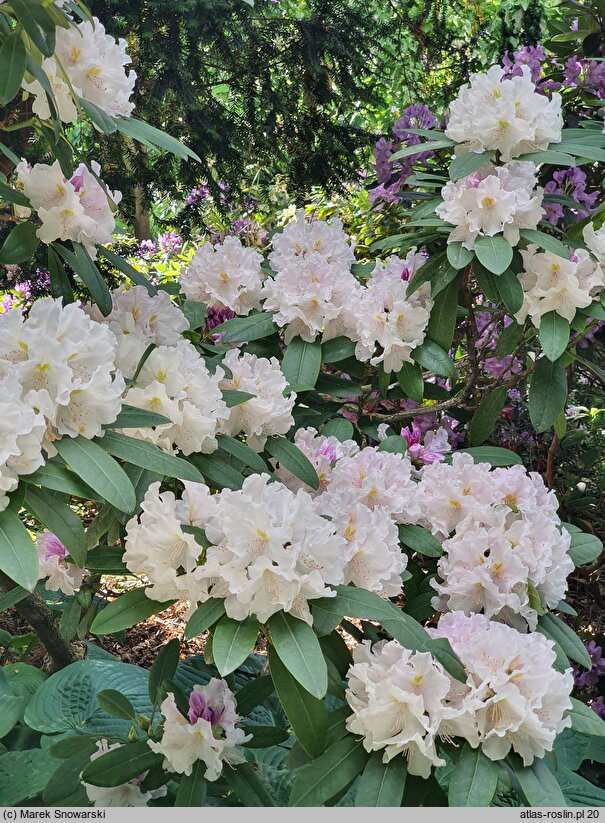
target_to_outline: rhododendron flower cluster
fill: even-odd
[[[292,263],[300,263],[309,259],[320,259],[334,270],[349,270],[351,265],[355,262],[353,249],[339,219],[334,219],[331,224],[320,220],[306,220],[304,210],[300,209],[296,213],[295,219],[284,227],[282,232],[276,233],[272,239],[272,251],[269,256],[269,261],[274,271],[279,273]]]
[[[236,711],[236,704],[233,694],[225,681],[213,678],[204,686],[195,684],[190,695],[188,717],[183,716],[177,707],[173,693],[168,693],[160,708],[164,719],[162,736],[160,742],[148,741],[149,747],[155,752],[164,755],[163,768],[179,774],[191,775],[195,762],[202,761],[206,767],[204,777],[210,781],[218,780],[224,764],[234,765],[245,762],[245,757],[236,747],[251,739],[252,735],[248,735],[236,725],[240,719]]]
[[[110,243],[115,225],[114,212],[122,196],[120,192],[106,191],[97,180],[101,170],[99,164],[93,161],[91,167],[94,175],[85,164],[80,164],[68,181],[64,176],[58,160],[51,165],[37,163],[31,168],[24,159],[17,167],[17,185],[29,199],[42,223],[36,232],[39,239],[47,244],[57,240],[69,240],[83,244],[93,259],[96,257],[96,245]]]
[[[459,611],[441,616],[437,629],[428,630],[433,637],[447,638],[466,669],[469,692],[463,700],[473,712],[480,745],[485,755],[493,760],[501,760],[512,750],[521,756],[525,766],[531,765],[535,758],[541,758],[552,749],[556,736],[571,724],[571,718],[565,715],[572,705],[569,697],[573,686],[573,675],[570,667],[563,674],[554,668],[556,657],[553,641],[539,633],[521,634],[511,627],[490,621],[482,615],[466,616]]]
[[[230,309],[237,315],[247,315],[253,309],[259,309],[261,288],[266,275],[261,267],[263,256],[253,249],[243,246],[239,238],[230,236],[221,243],[214,246],[210,243],[203,244],[197,251],[186,269],[182,269],[180,279],[181,288],[187,299],[200,302],[219,309]]]
[[[293,442],[310,461],[317,474],[320,484],[318,489],[314,490],[290,472],[281,466],[277,467],[275,472],[285,485],[293,491],[303,488],[313,497],[321,494],[326,490],[333,469],[337,462],[344,457],[349,457],[359,452],[359,447],[355,441],[351,440],[340,441],[336,437],[321,435],[312,427],[298,429],[295,433]],[[276,462],[272,459],[271,463],[275,466]]]
[[[140,787],[148,773],[144,771],[142,774],[123,784],[113,787],[100,787],[81,781],[88,798],[95,807],[105,808],[118,807],[138,807],[147,806],[148,801],[156,798],[165,796],[167,792],[166,785],[146,792]],[[124,744],[118,742],[110,744],[105,738],[96,742],[97,750],[91,756],[89,760],[93,761],[111,751],[121,748]]]
[[[542,316],[553,310],[570,322],[574,319],[577,309],[588,307],[605,286],[605,270],[602,264],[595,261],[586,250],[578,248],[574,252],[573,259],[568,260],[548,251],[540,253],[535,245],[530,245],[527,250],[521,251],[525,270],[518,276],[524,291],[523,305],[515,315],[516,322],[523,323],[528,315],[534,325],[539,328]]]
[[[105,32],[104,27],[96,17],[68,28],[56,27],[55,55],[43,60],[41,69],[46,74],[54,95],[60,119],[68,123],[75,122],[79,116],[72,94],[98,107],[110,116],[130,117],[135,105],[130,102],[137,76],[132,70],[126,75],[125,67],[132,62],[126,51],[126,42],[123,38],[117,41]],[[30,82],[23,81],[23,88],[34,96],[32,111],[43,120],[49,119],[51,115],[46,92],[37,78]]]
[[[66,561],[67,549],[56,536],[47,530],[43,530],[37,537],[39,565],[39,579],[44,580],[46,589],[50,591],[59,591],[67,595],[74,595],[81,586],[85,576],[90,573],[86,570]]]
[[[603,225],[597,230],[592,222],[584,227],[583,232],[584,241],[590,251],[600,263],[605,263],[605,225]]]
[[[231,407],[227,418],[221,423],[220,432],[234,436],[243,432],[247,437],[248,445],[258,451],[263,448],[267,437],[273,435],[285,435],[294,423],[292,415],[296,394],[292,392],[286,397],[284,393],[287,387],[287,382],[276,358],[267,359],[234,349],[225,354],[223,365],[230,371],[231,377],[224,377],[222,369],[219,386],[223,390],[233,390],[252,394],[254,397]]]
[[[445,459],[445,455],[451,452],[452,448],[449,442],[449,435],[447,430],[441,426],[434,430],[424,431],[418,424],[414,418],[411,425],[401,429],[400,434],[408,444],[407,453],[413,463],[420,466],[437,462],[441,462]],[[387,431],[389,427],[385,424],[379,424],[378,431],[380,441],[385,440],[388,435]]]
[[[436,534],[443,537],[443,554],[438,563],[438,573],[443,582],[431,581],[439,596],[433,600],[434,607],[442,611],[483,612],[487,617],[505,621],[523,629],[527,624],[533,630],[537,625],[536,596],[550,609],[564,597],[567,587],[566,578],[574,567],[568,552],[571,537],[561,526],[557,513],[558,501],[537,473],[527,474],[522,466],[490,470],[488,464],[475,464],[469,455],[454,454],[451,465],[435,464],[424,469],[418,491],[422,520]]]
[[[470,83],[462,86],[457,98],[450,105],[446,135],[458,143],[464,144],[464,149],[480,153],[489,150],[498,150],[504,162],[526,153],[546,149],[549,143],[560,143],[563,123],[561,108],[561,96],[555,92],[549,99],[537,92],[528,66],[521,66],[521,75],[507,78],[504,70],[499,66],[492,66],[488,71],[472,75]]]
[[[493,236],[500,233],[514,246],[519,242],[520,229],[536,229],[544,213],[542,206],[543,189],[537,186],[536,167],[532,162],[512,161],[497,168],[490,164],[456,182],[450,181],[440,190],[443,201],[435,210],[437,215],[455,227],[448,237],[448,242],[460,242],[471,251],[478,236]]]

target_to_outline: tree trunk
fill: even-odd
[[[61,669],[81,658],[71,644],[61,636],[58,625],[52,612],[43,599],[37,592],[33,592],[18,603],[12,606],[26,622],[31,626],[46,649],[52,661],[54,671]],[[16,583],[0,571],[0,591],[8,592],[15,588]]]
[[[145,193],[142,186],[136,185],[134,188],[135,210],[135,236],[138,241],[149,239],[151,235],[150,220],[149,212],[145,200]]]

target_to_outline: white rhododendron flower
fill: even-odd
[[[214,246],[210,243],[206,243],[199,248],[187,267],[181,270],[180,281],[181,288],[187,299],[200,302],[213,307],[230,309],[238,315],[247,315],[253,309],[259,309],[261,288],[266,275],[261,266],[263,256],[253,249],[243,246],[239,238],[228,235],[223,242]]]
[[[287,387],[287,381],[276,358],[267,359],[234,349],[226,353],[223,363],[232,377],[224,377],[219,383],[221,390],[234,390],[252,394],[255,396],[230,408],[228,418],[220,426],[220,432],[234,436],[243,433],[247,436],[248,445],[258,451],[262,450],[268,436],[275,435],[285,435],[294,423],[292,415],[296,394],[292,392],[287,397],[283,395]]]
[[[213,678],[204,686],[195,684],[190,695],[188,716],[184,717],[176,706],[174,695],[170,692],[159,708],[164,718],[162,738],[159,742],[148,741],[149,747],[155,752],[164,755],[163,768],[179,774],[190,775],[196,761],[202,761],[206,767],[204,777],[210,781],[218,780],[224,764],[234,765],[245,762],[245,758],[236,747],[251,739],[252,735],[248,735],[236,725],[240,719],[236,711],[236,704],[233,694],[225,681]]]
[[[75,94],[98,107],[110,116],[129,117],[134,109],[134,103],[130,102],[137,76],[132,70],[126,75],[125,67],[132,62],[126,51],[126,42],[123,38],[117,41],[105,32],[104,27],[96,17],[68,28],[56,27],[55,57],[45,58],[41,67],[49,79],[57,103],[59,116],[63,122],[76,122],[77,110],[71,95],[71,91],[58,65],[58,60]],[[34,79],[30,82],[23,81],[23,88],[35,97],[32,109],[41,119],[50,119],[51,113],[45,92],[38,79]]]
[[[573,685],[573,676],[571,667],[562,673],[553,668],[556,657],[552,641],[539,633],[522,634],[507,625],[491,622],[481,614],[467,617],[459,611],[441,616],[437,629],[428,629],[430,636],[447,638],[466,669],[469,692],[466,702],[473,708],[480,745],[485,755],[493,760],[503,759],[511,750],[520,755],[525,766],[531,765],[535,758],[541,758],[552,749],[556,736],[571,724],[571,718],[563,716],[572,707],[570,696]]]
[[[444,766],[446,761],[437,754],[435,743],[440,734],[446,737],[455,735],[467,737],[471,742],[476,738],[472,712],[464,699],[452,685],[452,679],[430,653],[413,652],[400,645],[398,641],[381,641],[372,648],[369,640],[365,640],[353,650],[353,664],[347,672],[348,684],[345,697],[354,714],[347,718],[346,726],[351,733],[363,736],[364,748],[368,751],[383,751],[383,762],[388,762],[398,755],[403,755],[407,761],[407,769],[410,774],[428,778],[433,766]]]
[[[346,456],[351,456],[359,451],[359,447],[354,440],[339,441],[336,437],[320,435],[313,427],[297,429],[294,438],[294,443],[309,460],[316,471],[320,484],[317,490],[311,488],[281,465],[276,468],[275,474],[293,491],[303,488],[313,497],[321,494],[326,490],[332,470],[337,461]],[[275,467],[276,461],[272,459],[271,462]]]
[[[84,164],[80,164],[68,181],[64,176],[58,160],[51,165],[38,163],[31,167],[24,159],[17,167],[17,186],[29,199],[42,223],[36,233],[40,240],[47,244],[59,239],[82,243],[93,259],[96,258],[96,245],[110,243],[115,225],[114,211],[122,196],[120,192],[105,191],[96,178],[101,172],[99,164],[93,161],[91,165],[95,175]]]
[[[129,435],[154,443],[169,453],[179,450],[188,455],[195,453],[211,453],[217,449],[216,433],[230,415],[219,387],[224,374],[223,369],[217,368],[214,374],[210,373],[204,361],[192,343],[182,338],[175,346],[160,346],[153,350],[143,365],[135,385],[128,389],[124,398],[125,404],[161,414],[169,419],[171,423],[127,431]]]
[[[151,344],[158,346],[176,346],[182,339],[182,332],[189,329],[189,323],[182,311],[171,301],[168,294],[161,290],[154,295],[150,295],[144,286],[126,287],[122,286],[112,292],[112,312],[105,318],[95,304],[89,304],[84,308],[88,315],[97,322],[107,324],[116,337],[118,346],[115,361],[116,366],[126,378],[132,378],[146,349]]]
[[[583,238],[588,248],[600,263],[605,263],[605,223],[597,231],[592,222],[584,227],[583,232]]]
[[[100,787],[81,781],[88,798],[95,807],[105,808],[118,807],[139,807],[146,806],[149,800],[165,796],[167,792],[167,787],[163,786],[158,789],[143,791],[140,786],[148,773],[144,773],[123,784],[113,787]],[[109,744],[105,738],[96,742],[97,750],[91,756],[89,760],[93,761],[99,757],[113,750],[121,748],[123,744],[119,743]]]
[[[355,259],[351,241],[342,228],[342,222],[338,219],[334,219],[331,224],[320,220],[306,220],[304,210],[300,209],[296,213],[295,219],[286,226],[282,232],[274,234],[272,241],[272,251],[269,256],[269,261],[273,270],[279,273],[291,264],[299,264],[308,259],[318,259],[330,266],[331,270],[349,270]]]
[[[74,564],[66,561],[68,552],[66,548],[56,536],[47,530],[37,535],[37,541],[39,565],[39,579],[44,580],[46,589],[50,591],[60,591],[67,595],[74,595],[81,587],[84,577],[89,574],[88,570],[81,568]]]
[[[525,270],[518,276],[524,291],[523,305],[515,315],[516,322],[523,323],[528,315],[535,327],[539,327],[543,315],[554,311],[570,322],[574,319],[577,309],[588,307],[605,286],[605,269],[603,264],[594,261],[586,250],[577,248],[574,252],[575,260],[568,260],[548,251],[539,252],[536,245],[530,245],[527,250],[521,250]]]
[[[455,182],[449,181],[440,192],[444,202],[438,205],[435,211],[438,216],[455,227],[448,237],[448,242],[460,242],[471,251],[478,236],[493,236],[501,233],[513,246],[519,242],[520,229],[536,229],[544,213],[542,206],[543,188],[537,187],[536,166],[531,162],[512,161],[506,165],[498,167],[488,164],[482,169]]]
[[[411,352],[424,341],[433,301],[430,296],[430,284],[424,284],[412,294],[408,296],[409,280],[417,269],[427,261],[424,256],[412,252],[404,259],[394,256],[389,257],[386,262],[378,261],[366,287],[361,287],[350,296],[350,311],[353,318],[348,336],[357,343],[355,353],[358,360],[376,365],[382,362],[385,372],[399,372],[404,364],[412,362]]]
[[[526,153],[546,149],[549,143],[560,143],[563,123],[561,108],[561,95],[555,92],[549,98],[537,92],[530,78],[531,72],[528,66],[521,66],[522,75],[505,78],[504,69],[496,65],[485,72],[472,75],[470,83],[462,86],[456,99],[450,105],[446,135],[458,143],[462,143],[467,150],[478,152],[496,150],[500,152],[502,160],[507,161]]]
[[[423,470],[419,491],[419,500],[424,522],[439,536],[447,536],[443,543],[443,554],[438,563],[438,574],[443,582],[430,581],[438,594],[432,605],[440,611],[482,612],[489,618],[495,618],[524,629],[527,624],[532,631],[537,625],[536,596],[546,608],[554,608],[566,593],[568,576],[574,567],[569,554],[570,534],[561,528],[556,497],[536,472],[528,474],[521,465],[491,470],[486,464],[474,464],[470,455],[454,454],[452,465],[435,464]]]

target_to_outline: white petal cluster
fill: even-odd
[[[39,565],[39,580],[45,580],[45,589],[55,592],[59,591],[67,595],[74,595],[81,587],[84,577],[90,573],[86,570],[66,561],[68,552],[64,545],[60,542],[56,536],[47,530],[37,535],[37,542]]]
[[[359,452],[359,447],[354,440],[339,441],[336,437],[321,435],[312,427],[297,429],[294,438],[294,443],[297,447],[310,461],[317,473],[320,483],[319,488],[314,490],[282,466],[278,466],[275,473],[293,492],[302,488],[314,497],[321,494],[326,490],[333,468],[337,461],[345,457],[349,457]],[[275,465],[275,460],[270,461]]]
[[[443,554],[438,563],[438,573],[442,582],[430,581],[439,595],[433,601],[434,607],[442,611],[482,612],[489,618],[495,618],[524,629],[527,625],[533,630],[537,625],[536,597],[546,608],[553,608],[565,595],[568,576],[574,566],[569,556],[570,536],[561,526],[557,511],[558,504],[554,493],[548,490],[538,473],[527,474],[522,466],[490,470],[486,464],[474,464],[470,455],[455,454],[452,465],[434,464],[424,469],[419,489],[420,504],[424,522],[437,534],[444,536]]]
[[[239,238],[229,235],[223,242],[214,246],[210,243],[206,243],[197,250],[187,269],[182,268],[180,279],[181,288],[187,299],[200,302],[213,307],[230,309],[238,315],[247,315],[253,309],[259,309],[261,288],[266,275],[261,267],[263,256],[253,249],[243,246]]]
[[[519,242],[520,229],[536,229],[544,213],[542,206],[543,189],[537,185],[536,166],[532,162],[512,161],[499,167],[488,164],[482,169],[455,182],[449,181],[441,191],[443,201],[435,210],[437,215],[455,227],[448,237],[448,242],[461,242],[465,248],[472,250],[476,239],[481,236],[493,236],[501,233],[513,246]]]
[[[553,311],[571,322],[574,318],[578,308],[586,308],[592,303],[595,296],[605,288],[605,266],[592,258],[586,250],[577,248],[574,252],[575,260],[568,260],[548,251],[540,253],[535,245],[530,245],[527,250],[521,250],[525,270],[518,276],[524,291],[523,307],[515,314],[516,321],[522,324],[529,315],[534,326],[539,327],[543,315]]]
[[[105,29],[96,17],[91,21],[85,21],[66,29],[57,26],[55,56],[44,59],[41,69],[46,73],[54,93],[60,119],[64,122],[75,122],[79,116],[69,87],[59,66],[63,69],[75,95],[95,105],[110,116],[129,117],[135,106],[130,101],[137,75],[131,70],[127,75],[124,68],[132,62],[126,51],[126,40],[120,39],[116,42],[113,37],[105,33]],[[38,79],[23,83],[23,88],[35,97],[32,109],[42,119],[49,119],[51,114],[46,94]]]
[[[121,192],[105,191],[96,178],[101,172],[99,164],[93,161],[91,165],[94,174],[82,163],[68,181],[64,176],[57,160],[51,165],[38,163],[31,167],[23,160],[17,167],[17,185],[29,199],[42,223],[36,232],[39,239],[47,244],[57,240],[69,240],[83,244],[93,259],[97,256],[95,245],[111,242],[115,225],[114,212],[121,199]]]
[[[141,790],[141,785],[148,772],[144,772],[143,774],[121,785],[113,787],[99,787],[81,781],[88,798],[95,807],[105,808],[118,807],[139,807],[146,806],[149,800],[165,796],[167,792],[166,786],[150,791]],[[97,751],[91,755],[90,760],[92,761],[109,752],[122,747],[121,743],[109,744],[106,739],[97,741]]]
[[[269,256],[271,267],[278,273],[292,263],[299,263],[310,258],[314,259],[319,258],[334,269],[348,271],[355,260],[351,242],[342,227],[342,222],[338,219],[334,219],[331,225],[324,221],[318,220],[309,221],[305,219],[305,212],[301,209],[296,212],[295,219],[287,225],[282,232],[274,234],[272,241],[273,249]]]
[[[437,629],[428,630],[432,637],[447,637],[466,670],[469,692],[465,699],[467,706],[472,709],[481,747],[485,755],[493,760],[503,759],[511,750],[520,755],[525,766],[530,766],[535,758],[541,758],[552,749],[556,736],[572,723],[564,714],[571,706],[570,695],[573,685],[573,676],[571,667],[562,673],[553,668],[556,657],[552,641],[539,633],[522,634],[503,624],[491,622],[481,614],[468,617],[458,611],[441,617]]]
[[[102,425],[115,421],[121,407],[121,395],[125,387],[123,377],[113,374],[116,342],[108,328],[91,320],[77,304],[62,306],[61,299],[44,298],[34,302],[26,320],[18,309],[0,315],[0,378],[10,393],[2,397],[0,404],[6,406],[0,425],[5,431],[0,452],[3,482],[6,470],[8,477],[30,473],[44,462],[40,451],[42,447],[51,455],[55,453],[51,442],[63,436],[93,438],[103,433]]]
[[[440,733],[461,734],[468,728],[472,735],[472,719],[465,702],[453,694],[451,678],[430,653],[413,652],[400,645],[398,641],[382,641],[371,648],[370,641],[366,640],[353,650],[353,665],[348,669],[346,699],[353,712],[346,722],[347,729],[355,735],[362,735],[364,747],[367,751],[384,751],[383,762],[388,762],[401,753],[406,759],[408,773],[425,778],[429,777],[432,766],[445,766],[445,761],[437,754],[435,742]]]
[[[126,404],[158,413],[168,418],[172,423],[128,431],[128,435],[154,443],[169,453],[179,450],[188,455],[195,453],[210,453],[217,449],[216,433],[230,415],[219,387],[225,372],[219,368],[212,375],[194,345],[182,338],[175,346],[163,345],[153,350],[144,363],[135,385],[129,388],[124,398]]]
[[[159,742],[148,741],[149,747],[155,752],[164,755],[163,768],[179,774],[191,775],[195,762],[202,761],[206,767],[204,777],[211,782],[219,779],[224,763],[234,765],[245,762],[245,757],[237,750],[237,746],[252,738],[236,725],[240,719],[236,711],[235,699],[225,681],[213,678],[204,686],[194,685],[190,701],[189,717],[183,716],[176,705],[174,695],[170,692],[159,708],[164,718],[162,738]]]
[[[409,277],[427,260],[424,256],[412,252],[404,259],[394,256],[389,257],[386,262],[378,261],[366,288],[362,287],[352,292],[349,299],[350,325],[348,336],[357,343],[355,353],[358,360],[376,365],[383,364],[385,372],[399,372],[405,362],[412,362],[411,352],[424,341],[433,301],[430,296],[430,286],[426,283],[412,294],[408,294],[409,280],[403,279],[402,272]]]
[[[507,161],[526,153],[546,149],[549,143],[560,143],[563,123],[561,108],[561,96],[554,92],[550,98],[538,93],[530,77],[530,67],[522,66],[522,75],[507,78],[502,67],[495,65],[485,72],[472,75],[470,83],[462,86],[457,98],[450,105],[446,135],[458,143],[464,143],[466,149],[478,153],[489,150],[498,150],[502,160]]]
[[[594,224],[591,222],[584,227],[583,232],[583,238],[587,247],[600,263],[605,263],[605,225],[601,225],[600,229],[595,229]]]
[[[330,521],[320,516],[311,497],[301,490],[295,494],[280,483],[271,483],[267,474],[249,476],[239,491],[224,490],[212,496],[204,484],[185,483],[186,490],[180,502],[169,492],[160,493],[158,484],[151,485],[142,504],[143,514],[128,523],[124,563],[136,574],[146,574],[153,585],[147,592],[152,599],[178,598],[204,602],[210,597],[224,598],[226,615],[240,621],[254,614],[262,623],[281,610],[312,623],[308,600],[334,595],[329,586],[343,583],[346,542]],[[203,528],[210,545],[204,552],[191,535],[182,532],[181,525]]]
[[[182,332],[189,328],[189,323],[183,313],[170,299],[169,295],[164,291],[159,291],[154,295],[150,295],[144,286],[122,287],[112,291],[112,312],[105,318],[94,303],[84,307],[87,314],[97,322],[106,323],[114,334],[117,340],[116,366],[126,378],[132,378],[145,351],[150,344],[158,346],[176,346],[181,339]]]
[[[263,448],[267,437],[273,435],[285,435],[294,423],[292,411],[296,397],[295,393],[283,396],[288,384],[276,358],[267,359],[234,349],[227,353],[223,361],[225,368],[229,370],[231,377],[224,377],[219,383],[221,390],[235,390],[252,394],[255,396],[229,409],[228,419],[221,424],[220,432],[234,436],[243,433],[247,436],[248,445],[259,451]]]

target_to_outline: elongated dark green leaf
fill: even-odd
[[[276,806],[266,786],[262,780],[252,768],[251,764],[246,763],[231,767],[226,767],[223,771],[223,777],[242,803],[243,806],[250,807],[269,807]]]
[[[401,435],[392,435],[387,437],[379,443],[377,450],[391,453],[404,454],[407,452],[407,441]]]
[[[151,296],[157,294],[157,290],[149,281],[146,276],[137,270],[119,255],[109,248],[102,246],[97,246],[99,255],[105,258],[111,263],[129,279],[137,285],[143,285]]]
[[[421,368],[417,364],[409,363],[403,363],[402,369],[396,375],[398,382],[405,395],[418,402],[422,402],[424,391],[424,385]]]
[[[417,144],[412,146],[408,146],[396,152],[389,158],[390,162],[393,162],[402,158],[422,153],[426,151],[432,151],[444,148],[449,148],[453,145],[450,140],[446,138],[438,138],[438,139]]]
[[[541,615],[538,619],[538,630],[556,642],[567,656],[587,669],[592,669],[592,662],[589,654],[584,645],[574,631],[562,620],[551,613]]]
[[[8,592],[0,594],[0,612],[4,611],[9,608],[25,599],[30,594],[27,590],[20,586],[16,586]]]
[[[220,674],[224,676],[230,673],[243,663],[255,646],[259,631],[258,622],[255,618],[251,617],[243,621],[237,621],[225,616],[217,624],[213,634],[212,649],[215,664]]]
[[[494,355],[499,358],[503,358],[508,354],[512,353],[517,347],[521,339],[523,328],[520,324],[513,322],[503,328],[498,338],[498,342],[494,351]]]
[[[450,348],[453,339],[457,316],[458,279],[455,278],[436,296],[431,310],[429,322],[427,329],[427,338],[435,343],[442,349],[446,351]]]
[[[83,483],[76,474],[60,464],[50,461],[30,475],[24,476],[23,480],[29,485],[38,485],[44,488],[65,493],[75,497],[79,497],[85,500],[103,500],[103,498]]]
[[[339,362],[355,355],[355,343],[343,336],[339,336],[322,343],[322,361],[325,363],[332,363]]]
[[[194,482],[204,482],[198,470],[187,460],[167,454],[153,444],[113,431],[106,431],[104,436],[95,441],[105,452],[126,462],[166,476]]]
[[[273,321],[273,314],[268,312],[260,313],[252,314],[246,317],[237,317],[227,321],[219,326],[215,327],[212,331],[213,334],[219,333],[223,334],[222,343],[231,343],[246,342],[260,339],[275,333],[278,330]]]
[[[524,154],[519,157],[520,160],[527,160],[539,164],[543,164],[572,167],[575,166],[575,161],[572,156],[563,152],[551,150],[545,150]]]
[[[452,378],[455,374],[454,364],[446,352],[434,342],[430,340],[425,340],[423,344],[414,349],[411,354],[413,360],[421,366],[434,373],[441,376]]]
[[[518,781],[522,791],[531,807],[549,807],[560,808],[568,805],[556,778],[542,759],[536,759],[530,767],[523,767],[522,762],[518,757],[511,758],[511,763],[515,776]]]
[[[497,764],[485,756],[480,748],[473,749],[469,744],[465,743],[454,768],[450,781],[448,797],[449,805],[455,807],[489,807],[496,791],[499,768]]]
[[[542,248],[555,254],[567,260],[569,256],[569,247],[556,238],[541,231],[529,229],[522,229],[520,232],[521,237],[530,243],[535,244]]]
[[[86,536],[81,520],[69,506],[50,496],[41,490],[36,490],[30,486],[27,491],[26,504],[35,517],[55,535],[67,549],[73,560],[79,567],[84,567],[87,553]]]
[[[437,277],[442,276],[443,270],[451,270],[453,278],[456,273],[456,269],[449,263],[445,252],[441,252],[432,256],[425,264],[419,267],[409,283],[407,293],[409,295],[413,294],[423,283],[429,282],[433,283]]]
[[[256,397],[256,395],[246,392],[231,390],[223,390],[222,393],[224,401],[229,408],[242,404]]]
[[[118,416],[114,422],[106,425],[106,429],[124,428],[122,429],[135,428],[141,428],[171,424],[170,419],[158,413],[143,409],[127,405],[123,405]]]
[[[243,475],[215,453],[210,455],[195,454],[191,458],[195,465],[200,470],[208,484],[220,490],[224,488],[235,490],[241,489],[244,479]]]
[[[252,739],[242,744],[244,747],[253,749],[264,748],[278,745],[289,739],[289,732],[285,729],[273,726],[252,725],[245,723],[243,727],[246,734],[252,734]]]
[[[331,436],[336,437],[341,443],[354,437],[354,428],[352,423],[348,420],[342,417],[337,417],[328,421],[323,427],[321,433],[325,436]]]
[[[108,634],[126,629],[147,618],[168,608],[175,601],[158,602],[147,597],[145,588],[138,588],[119,596],[116,600],[112,601],[103,609],[99,613],[93,622],[90,630],[95,634]]]
[[[549,360],[554,361],[558,359],[564,352],[569,342],[570,334],[570,326],[569,322],[555,311],[551,311],[542,316],[540,321],[539,336],[540,341],[544,354]]]
[[[86,560],[86,567],[91,571],[96,571],[111,574],[127,575],[132,574],[125,565],[122,558],[123,552],[119,548],[111,546],[98,546],[89,551]]]
[[[38,247],[40,242],[36,234],[36,226],[30,221],[19,223],[12,229],[0,250],[0,263],[7,264],[17,264],[30,259],[33,255]]]
[[[265,449],[268,453],[278,461],[278,463],[293,474],[304,483],[315,489],[319,489],[319,479],[314,468],[306,456],[290,441],[285,438],[273,437],[269,437],[266,442]]]
[[[91,102],[79,96],[79,103],[81,107],[95,125],[102,133],[107,135],[115,132],[117,128],[113,118],[108,115],[100,108]]]
[[[529,413],[532,424],[538,433],[545,431],[552,425],[564,408],[567,399],[568,391],[565,368],[560,360],[553,362],[544,357],[539,360],[532,377],[529,392]]]
[[[404,758],[395,757],[387,763],[383,763],[382,752],[376,751],[371,754],[359,781],[355,797],[355,807],[401,807],[407,774],[406,762]]]
[[[0,201],[12,203],[25,207],[31,207],[29,199],[21,192],[11,187],[0,181]]]
[[[52,245],[49,245],[47,250],[48,262],[51,284],[51,293],[54,298],[62,298],[64,306],[74,301],[73,289],[60,257],[57,253]]]
[[[239,460],[254,471],[259,473],[268,472],[268,467],[262,457],[241,441],[227,435],[220,435],[217,439],[220,449],[224,450]]]
[[[309,693],[289,672],[279,658],[273,647],[269,647],[269,664],[271,676],[278,696],[299,743],[307,753],[312,757],[319,755],[325,748],[328,723],[328,713],[326,704]]]
[[[335,743],[323,754],[299,772],[293,784],[289,805],[295,807],[309,807],[321,805],[347,787],[364,769],[369,757],[363,746],[363,741],[348,734]]]
[[[199,163],[201,160],[195,152],[175,138],[144,122],[132,117],[124,118],[118,117],[114,119],[118,130],[147,146],[169,152],[184,160],[192,159]]]
[[[204,603],[200,604],[188,621],[185,633],[185,638],[190,639],[202,633],[208,629],[225,615],[224,603],[223,599],[213,598]]]
[[[10,509],[5,509],[0,515],[0,569],[16,583],[31,592],[36,586],[39,568],[37,551],[27,530],[15,512]]]
[[[20,88],[24,75],[27,63],[27,55],[21,32],[17,29],[10,33],[4,41],[0,50],[0,104],[4,105],[10,102],[16,95]]]
[[[271,641],[281,661],[296,680],[308,691],[317,698],[321,698],[325,696],[328,684],[327,666],[317,636],[311,627],[305,622],[281,611],[272,616],[268,623]]]
[[[605,737],[605,721],[598,716],[594,710],[590,708],[583,702],[571,697],[572,708],[566,713],[572,720],[571,729],[580,734],[601,738]]]
[[[263,676],[250,681],[237,691],[236,696],[238,714],[243,717],[247,716],[254,708],[265,701],[275,690],[272,678],[268,675]]]
[[[128,513],[132,513],[136,506],[136,497],[134,489],[128,477],[116,461],[111,457],[96,443],[81,437],[74,439],[65,437],[55,443],[58,452],[65,461],[83,481],[119,510]]]
[[[62,244],[56,243],[54,247],[58,253],[73,269],[88,289],[94,301],[103,315],[108,316],[112,309],[112,299],[107,285],[99,270],[84,247],[77,243],[73,243],[74,249],[73,253]]]
[[[11,0],[11,5],[16,18],[33,42],[45,57],[50,57],[55,49],[55,23],[49,13],[41,4],[33,3],[29,0]]]
[[[151,750],[146,740],[142,740],[132,743],[128,743],[104,754],[89,763],[82,773],[82,780],[95,786],[110,787],[118,786],[133,779],[162,761],[164,756],[155,753]]]
[[[281,366],[289,385],[293,387],[302,386],[310,388],[314,387],[320,370],[322,357],[322,348],[319,341],[309,342],[303,340],[299,337],[294,337],[288,345]]]
[[[424,528],[414,525],[399,525],[399,538],[402,543],[413,550],[429,557],[439,557],[444,553],[440,541]]]
[[[564,147],[566,152],[575,156],[581,158],[594,162],[602,163],[605,162],[605,149],[591,146],[584,142],[566,141]]]
[[[190,776],[182,775],[175,799],[174,807],[203,807],[206,805],[207,789],[207,783],[204,777],[206,766],[202,760],[197,760],[193,765]]]
[[[510,313],[514,315],[521,307],[523,303],[523,289],[516,274],[511,269],[507,269],[499,276],[494,278],[495,286],[500,298]]]
[[[449,176],[452,181],[456,181],[465,177],[488,164],[491,159],[495,156],[495,152],[491,151],[478,154],[471,151],[454,158],[450,164],[449,169]]]
[[[120,692],[113,689],[108,689],[98,692],[97,697],[97,702],[102,709],[112,716],[133,722],[136,720],[137,712],[129,699]]]
[[[478,446],[478,447],[462,449],[458,451],[470,454],[476,463],[485,462],[495,467],[518,465],[522,465],[522,460],[520,456],[514,452],[500,447],[488,446]]]
[[[148,689],[150,699],[154,705],[159,704],[165,695],[164,690],[164,682],[171,681],[174,676],[179,661],[180,649],[180,644],[178,639],[173,639],[167,643],[160,649],[149,673]]]
[[[490,272],[496,275],[500,275],[509,267],[512,260],[513,252],[511,245],[502,235],[497,235],[492,237],[486,236],[478,237],[474,243],[474,253],[481,264]]]
[[[468,429],[470,440],[473,445],[479,445],[485,441],[491,434],[497,421],[501,416],[507,397],[507,389],[504,387],[498,387],[488,394],[479,405],[469,423]]]

